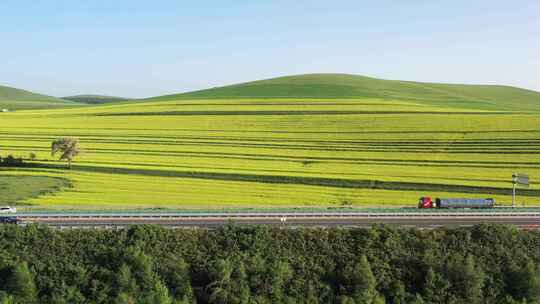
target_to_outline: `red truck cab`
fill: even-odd
[[[421,197],[419,200],[418,208],[424,209],[425,208],[433,208],[436,206],[431,198],[432,197]]]

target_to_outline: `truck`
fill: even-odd
[[[495,204],[495,200],[492,198],[479,199],[461,198],[437,198],[433,201],[431,197],[421,197],[418,204],[418,208],[423,209],[436,208],[443,209],[468,209],[466,208],[475,209],[487,209],[494,208]]]

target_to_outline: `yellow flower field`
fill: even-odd
[[[419,196],[470,197],[494,197],[498,204],[510,204],[511,175],[515,172],[529,173],[532,180],[540,175],[540,115],[533,112],[504,112],[444,107],[409,101],[368,98],[332,99],[274,99],[227,98],[155,101],[62,109],[32,110],[0,114],[0,155],[12,154],[25,157],[32,152],[37,155],[36,166],[18,169],[0,169],[0,176],[22,175],[64,177],[73,185],[58,191],[18,202],[46,208],[135,208],[168,207],[172,208],[380,206],[415,206]],[[83,152],[75,161],[72,170],[66,170],[49,155],[51,141],[60,137],[75,137],[80,139]],[[540,186],[533,184],[528,192],[522,191],[518,202],[530,205],[540,204]]]

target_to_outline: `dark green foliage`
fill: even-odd
[[[540,269],[535,263],[529,260],[522,267],[512,266],[509,274],[507,283],[509,287],[509,293],[514,297],[518,299],[522,299],[527,301],[527,303],[540,303]]]
[[[248,280],[244,265],[241,263],[234,263],[227,259],[221,259],[216,261],[215,265],[210,272],[211,283],[206,287],[209,295],[209,302],[214,303],[225,304],[229,303],[233,304],[248,303],[250,294],[247,280]]]
[[[21,167],[25,165],[25,164],[22,158],[20,157],[14,157],[13,155],[9,155],[6,157],[0,157],[0,167]]]
[[[136,304],[157,303],[167,304],[216,303],[304,303],[369,304],[473,303],[540,304],[540,232],[522,231],[508,226],[482,225],[470,228],[428,230],[402,229],[380,226],[367,229],[306,229],[292,230],[268,227],[239,227],[232,225],[215,230],[177,230],[148,226],[136,226],[119,231],[89,230],[60,231],[32,225],[24,228],[15,226],[0,226],[0,304],[15,303],[114,303]]]
[[[341,289],[343,289],[344,293],[341,297],[342,301],[348,301],[352,300],[356,303],[372,303],[377,296],[376,285],[376,279],[373,274],[369,263],[365,255],[362,255],[359,261],[353,265],[348,266],[337,274],[341,276],[341,282],[342,284]]]
[[[26,262],[21,262],[14,266],[13,266],[7,279],[7,291],[12,295],[15,300],[15,303],[28,304],[37,303],[37,290],[34,281],[33,276],[30,271]]]
[[[474,258],[470,255],[464,258],[459,254],[455,254],[449,258],[445,271],[447,273],[450,284],[450,294],[452,295],[448,302],[465,303],[481,303],[482,295],[482,291],[484,284],[485,275],[481,268],[477,267],[475,264]]]
[[[116,301],[120,303],[132,303],[145,303],[168,304],[172,303],[172,299],[169,295],[169,291],[158,275],[154,270],[154,263],[151,257],[146,254],[138,247],[129,247],[123,255],[123,261],[117,273],[116,284],[117,294]]]

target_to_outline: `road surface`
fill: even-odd
[[[333,213],[328,213],[209,213],[193,214],[171,213],[149,214],[140,213],[124,214],[101,214],[97,213],[81,214],[53,214],[49,213],[43,214],[20,214],[16,216],[25,223],[39,223],[61,228],[80,227],[90,227],[113,228],[137,224],[152,224],[170,227],[190,227],[213,228],[232,223],[244,225],[271,225],[293,227],[307,226],[312,227],[331,227],[335,226],[350,227],[365,227],[377,224],[386,224],[407,227],[434,228],[444,226],[470,226],[485,223],[508,224],[515,225],[521,228],[535,229],[540,227],[540,213],[483,213],[479,212],[469,213],[424,213],[420,214],[410,213]]]

